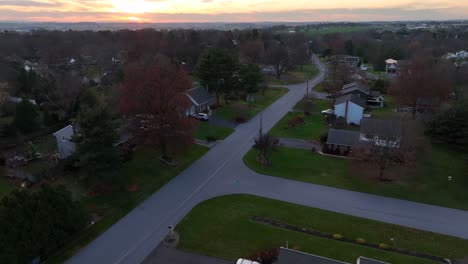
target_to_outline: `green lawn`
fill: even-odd
[[[394,97],[388,95],[384,95],[385,102],[384,103],[384,107],[382,108],[375,108],[369,109],[372,114],[373,119],[374,118],[387,118],[397,115],[399,114],[393,111],[396,107],[396,103]]]
[[[14,187],[8,180],[5,176],[4,167],[0,167],[0,199],[4,196],[11,192],[14,188]]]
[[[263,168],[255,159],[257,154],[255,150],[251,150],[244,158],[244,162],[252,169],[259,173],[301,181],[364,192],[453,208],[468,210],[468,177],[466,177],[468,153],[454,150],[442,145],[436,145],[418,155],[418,162],[412,170],[405,171],[398,180],[390,183],[382,183],[377,180],[378,172],[373,169],[356,170],[356,162],[343,159],[324,156],[306,150],[281,148],[272,155],[272,166]],[[448,176],[453,176],[452,181],[448,181]]]
[[[195,133],[195,137],[199,139],[205,140],[208,137],[210,137],[218,139],[224,139],[234,132],[234,130],[233,129],[217,126],[214,125],[207,122],[199,122],[199,125]]]
[[[242,115],[246,120],[246,121],[250,119],[288,92],[288,89],[284,88],[268,88],[264,95],[260,92],[254,93],[254,102],[250,103],[241,100],[235,101],[230,101],[230,103],[219,108],[214,111],[214,114],[219,117],[228,120],[235,120],[236,116]]]
[[[311,109],[311,115],[304,115],[303,110],[304,112],[305,103],[307,99],[304,98],[295,105],[294,110],[296,112],[289,112],[274,126],[270,132],[271,135],[277,137],[293,138],[311,140],[319,140],[320,134],[327,131],[327,126],[324,122],[322,114],[321,116],[321,111],[330,108],[330,100],[319,100],[315,99],[311,100],[313,105]],[[297,116],[299,116],[303,118],[305,122],[305,125],[298,126],[294,128],[288,128],[288,121]]]
[[[327,131],[327,126],[323,122],[323,117],[319,114],[305,115],[301,112],[289,112],[274,126],[269,134],[275,137],[292,138],[302,139],[309,140],[320,140],[320,134]],[[292,128],[288,128],[288,121],[297,116],[303,117],[305,124]]]
[[[249,219],[254,216],[260,216],[267,217],[301,227],[318,230],[332,234],[337,233],[349,238],[356,238],[361,237],[372,243],[386,243],[401,248],[452,258],[460,258],[467,255],[468,241],[452,237],[416,230],[394,225],[302,206],[248,195],[232,195],[217,198],[206,201],[194,208],[179,224],[176,229],[180,234],[181,239],[178,248],[184,250],[231,260],[247,256],[253,252],[286,245],[286,240],[291,248],[314,254],[354,263],[359,256],[365,256],[392,263],[435,263],[426,260],[399,254],[323,238],[315,237],[254,222]],[[393,244],[391,238],[395,239]]]
[[[123,174],[129,183],[137,186],[136,192],[121,191],[108,195],[103,195],[94,197],[82,198],[81,202],[90,214],[95,215],[103,215],[102,219],[94,225],[86,230],[72,243],[66,246],[62,252],[48,260],[48,263],[62,263],[106,230],[135,207],[159,189],[195,161],[206,153],[209,149],[195,144],[190,151],[177,159],[179,163],[176,167],[170,167],[161,163],[159,159],[160,153],[152,149],[146,148],[138,149],[135,153],[133,160],[123,165],[119,172]],[[84,190],[74,179],[67,179],[66,182],[68,188],[74,193]],[[79,197],[83,195],[74,195]]]

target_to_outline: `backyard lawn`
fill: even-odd
[[[230,101],[230,103],[214,110],[214,114],[219,117],[228,120],[234,120],[240,116],[244,118],[246,122],[281,97],[289,91],[285,88],[267,88],[264,95],[260,92],[254,93],[254,102],[250,103],[240,100],[234,101]]]
[[[278,201],[247,195],[232,195],[212,199],[204,202],[193,209],[179,224],[176,228],[180,235],[179,249],[222,258],[233,261],[241,257],[246,257],[254,252],[284,246],[288,243],[290,248],[335,259],[354,263],[359,256],[364,256],[392,263],[436,263],[427,260],[334,240],[307,235],[302,233],[278,228],[255,222],[250,219],[255,216],[268,217],[292,225],[333,234],[337,233],[352,239],[360,237],[372,243],[385,243],[396,247],[443,257],[456,258],[467,256],[468,240],[461,239],[355,217]]]
[[[466,177],[468,153],[462,151],[452,150],[442,145],[434,145],[418,155],[418,162],[410,169],[404,172],[393,182],[381,182],[377,180],[378,172],[372,168],[356,169],[356,162],[338,158],[323,156],[307,150],[292,149],[280,147],[272,156],[272,165],[262,169],[261,165],[255,159],[257,154],[256,150],[252,150],[245,155],[244,161],[250,168],[259,173],[301,181],[357,191],[370,193],[402,199],[460,209],[468,210],[468,177]],[[453,177],[451,181],[447,181],[449,176]]]
[[[98,216],[102,218],[92,226],[86,230],[72,243],[66,246],[63,251],[59,252],[56,256],[51,258],[47,263],[62,263],[74,254],[81,248],[93,240],[138,205],[155,192],[208,151],[208,149],[198,145],[194,145],[190,151],[177,159],[179,165],[171,167],[161,163],[159,159],[160,153],[152,149],[146,148],[139,149],[135,152],[133,160],[124,164],[119,171],[129,184],[127,185],[136,187],[131,191],[127,190],[123,191],[117,191],[108,195],[100,195],[92,197],[85,197],[80,201],[91,215]],[[85,189],[79,184],[71,177],[65,180],[65,183],[75,197],[83,197]]]
[[[195,137],[198,139],[204,140],[208,138],[219,140],[217,139],[224,139],[234,132],[234,129],[227,128],[214,125],[207,122],[199,122],[199,125],[195,133]]]
[[[305,115],[301,112],[289,112],[274,126],[269,134],[275,137],[292,138],[302,139],[309,140],[320,140],[320,134],[327,131],[327,126],[323,122],[323,117],[319,114]],[[303,118],[306,124],[292,128],[288,128],[288,121],[297,116]]]
[[[327,126],[324,122],[324,118],[321,114],[321,111],[330,108],[330,100],[321,100],[313,99],[312,102],[313,105],[310,111],[311,115],[304,115],[304,109],[305,103],[307,99],[302,99],[294,108],[294,112],[289,112],[274,126],[270,132],[271,135],[277,137],[293,138],[309,140],[319,140],[320,134],[327,131]],[[305,123],[304,125],[300,125],[293,128],[288,128],[288,122],[293,118],[298,116],[304,119]]]

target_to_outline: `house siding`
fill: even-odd
[[[55,133],[53,134],[56,138],[59,154],[59,155],[61,159],[65,159],[72,155],[76,150],[76,145],[75,143],[70,141],[72,138],[74,134],[73,127],[70,125]]]
[[[346,118],[348,124],[353,123],[359,125],[363,116],[364,108],[361,107],[353,103],[348,101],[346,104],[346,102],[336,105],[335,106],[335,113],[337,117],[342,117]],[[346,110],[346,105],[348,105],[348,107]]]

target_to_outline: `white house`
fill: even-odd
[[[336,98],[334,107],[336,107],[334,111],[336,116],[345,118],[348,124],[353,124],[360,125],[363,115],[366,104],[366,100],[354,94],[346,94]]]
[[[53,134],[56,138],[59,154],[59,155],[61,159],[65,159],[72,155],[76,150],[76,145],[75,143],[71,141],[73,136],[74,136],[74,129],[72,125],[69,125],[65,127],[58,131]]]

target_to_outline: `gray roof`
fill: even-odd
[[[350,264],[345,262],[344,262],[310,254],[294,250],[281,247],[279,256],[278,260],[275,264]]]
[[[391,264],[389,263],[380,261],[364,257],[359,257],[357,261],[357,264]]]
[[[366,118],[361,120],[361,133],[366,134],[371,134],[376,135],[382,137],[393,137],[398,138],[402,137],[403,130],[403,126],[401,121],[396,119],[374,119],[370,118],[368,119]]]
[[[197,87],[187,91],[187,93],[186,93],[193,103],[197,105],[202,105],[214,100],[214,98],[211,94],[207,92],[205,88],[201,87]]]
[[[358,144],[360,136],[360,132],[356,131],[346,130],[330,129],[328,133],[327,145],[328,144],[330,144],[344,146],[353,146]]]
[[[364,108],[366,107],[366,100],[362,98],[357,95],[353,94],[349,93],[351,94],[347,94],[339,96],[335,99],[335,105],[338,105],[343,103],[347,101],[349,101]]]
[[[370,90],[369,86],[366,85],[359,82],[353,82],[343,86],[341,92],[340,90],[340,94],[344,94],[352,92],[356,90],[358,90],[368,95],[370,94]]]

